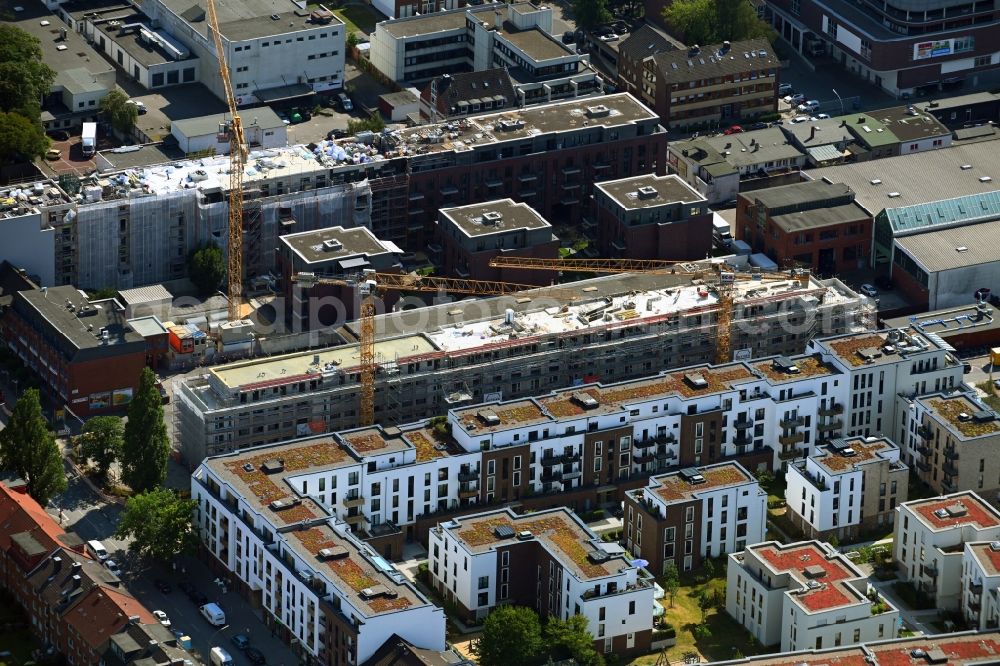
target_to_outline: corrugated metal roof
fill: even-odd
[[[171,293],[164,287],[159,284],[137,288],[122,290],[119,293],[124,304],[127,305],[134,305],[153,302],[170,301],[173,297]]]
[[[996,242],[1000,234],[1000,220],[951,228],[897,238],[895,243],[912,257],[926,270],[930,273],[1000,261],[996,248]]]
[[[989,192],[933,202],[902,208],[886,209],[886,216],[891,225],[896,236],[904,235],[935,227],[965,223],[972,223],[1000,218],[1000,191]]]

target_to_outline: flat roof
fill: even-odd
[[[441,216],[468,236],[473,237],[504,233],[516,230],[525,230],[551,228],[551,224],[529,205],[522,202],[517,203],[508,198],[488,202],[449,208],[443,208],[439,210]]]
[[[302,9],[292,0],[215,0],[220,32],[228,39],[235,41],[252,39],[316,28],[325,26],[309,22],[310,11]],[[160,0],[168,9],[186,20],[191,27],[206,36],[208,23],[204,5],[201,0]],[[343,27],[343,22],[334,15],[331,22],[324,27],[332,28]],[[273,20],[272,15],[279,17]]]
[[[976,543],[966,543],[966,548],[980,564],[987,576],[995,576],[1000,575],[1000,547],[994,549],[993,544],[997,544],[997,542],[980,542]]]
[[[804,156],[803,152],[791,142],[785,133],[779,127],[770,127],[765,129],[749,131],[731,135],[722,135],[711,137],[702,137],[672,142],[671,146],[680,150],[689,149],[688,158],[699,160],[689,151],[707,148],[705,157],[714,162],[719,159],[736,168],[785,159],[794,159]]]
[[[672,82],[714,78],[752,70],[780,67],[780,63],[770,43],[763,38],[733,42],[729,51],[724,50],[723,43],[702,47],[697,53],[690,49],[681,49],[657,53],[653,56],[665,81]]]
[[[1000,513],[972,491],[963,491],[954,494],[902,503],[902,505],[928,527],[935,531],[970,525],[980,529],[985,529],[1000,526]]]
[[[991,221],[929,231],[925,233],[896,237],[894,242],[929,273],[994,263],[1000,260],[996,250],[996,241],[1000,234],[1000,219]]]
[[[167,335],[167,330],[156,316],[147,316],[128,320],[128,326],[135,332],[144,338],[151,337],[157,335]]]
[[[467,432],[473,432],[477,434],[492,433],[515,427],[521,427],[556,421],[551,415],[544,412],[532,397],[498,404],[483,403],[477,404],[467,408],[455,409],[453,413],[459,422]]]
[[[377,24],[376,29],[383,29],[395,38],[402,38],[415,37],[453,30],[462,31],[466,29],[467,12],[476,8],[461,8],[447,11],[427,13],[423,15],[382,21]],[[474,14],[486,11],[493,13],[492,8],[480,8],[479,10],[470,12]]]
[[[890,328],[901,328],[912,327],[918,331],[936,334],[946,340],[953,335],[962,335],[981,330],[1000,330],[1000,321],[993,307],[988,305],[980,312],[976,304],[969,304],[964,306],[928,312],[902,317],[885,320],[884,325]]]
[[[870,214],[854,202],[842,205],[817,208],[806,211],[783,214],[772,217],[772,221],[786,232],[792,232],[809,229],[815,229],[859,221],[870,220]]]
[[[1000,640],[994,631],[983,633],[945,634],[903,639],[882,643],[867,644],[867,649],[874,658],[876,666],[926,666],[928,661],[927,653],[940,653],[948,664],[995,664],[1000,653]],[[924,655],[915,656],[913,650],[920,649]]]
[[[880,109],[872,112],[901,142],[918,141],[929,138],[951,136],[951,131],[940,122],[936,117],[914,105]]]
[[[871,149],[896,144],[900,142],[899,138],[880,120],[869,114],[858,113],[843,117],[859,142]]]
[[[832,199],[852,196],[853,192],[848,186],[842,183],[830,183],[823,181],[803,181],[785,185],[746,192],[742,196],[760,203],[769,209],[777,209],[801,207],[805,208],[815,204],[819,204]]]
[[[940,347],[933,337],[925,336],[915,331],[899,331],[895,329],[888,329],[883,331],[854,333],[818,340],[817,343],[826,351],[836,356],[847,365],[855,367],[894,363],[905,359],[908,354],[921,352]]]
[[[536,61],[542,61],[577,55],[562,44],[540,29],[516,30],[506,26],[498,34],[502,39],[507,41],[521,50],[527,55]]]
[[[792,579],[801,585],[803,592],[788,596],[798,605],[808,612],[823,612],[868,601],[865,597],[846,581],[864,578],[863,574],[843,555],[831,549],[828,545],[815,541],[784,545],[776,542],[770,542],[751,546],[747,549],[756,554],[774,574],[788,573]],[[808,585],[814,581],[815,587]]]
[[[996,160],[997,144],[986,141],[892,157],[827,167],[803,172],[806,177],[816,180],[825,178],[832,182],[847,184],[856,194],[856,201],[875,216],[886,208],[896,208],[937,201],[968,195],[995,191],[1000,180],[1000,160]]]
[[[128,328],[124,316],[113,299],[90,301],[75,287],[66,285],[33,290],[19,291],[14,296],[15,302],[22,300],[48,323],[54,333],[64,338],[77,349],[109,348],[126,343],[142,343],[143,337]],[[101,336],[101,328],[109,332],[108,344],[105,344]]]
[[[186,137],[194,137],[218,133],[220,124],[228,123],[231,119],[230,113],[219,113],[202,116],[171,121],[171,130],[175,129]],[[259,127],[266,129],[280,128],[284,126],[284,122],[269,106],[259,106],[240,113],[244,128]]]
[[[683,472],[697,472],[701,479],[695,482],[685,476],[680,470],[661,475],[651,477],[648,485],[644,490],[655,495],[668,504],[689,501],[705,491],[734,487],[757,482],[742,466],[735,462],[727,462],[709,466],[692,468]]]
[[[940,111],[955,108],[960,108],[973,105],[1000,101],[1000,96],[993,92],[984,91],[944,98],[931,100],[920,103],[921,108],[928,111],[935,110]]]
[[[658,176],[654,174],[645,174],[638,176],[597,183],[594,185],[625,209],[632,210],[648,208],[676,203],[701,203],[707,200],[677,175]]]
[[[830,364],[823,361],[821,357],[817,355],[803,355],[790,358],[786,357],[775,357],[759,362],[752,362],[751,366],[757,374],[767,378],[772,385],[795,381],[811,377],[839,374],[839,370]]]
[[[293,251],[306,263],[321,263],[353,257],[358,255],[371,256],[390,252],[367,227],[357,227],[346,229],[340,226],[279,236],[279,241]]]
[[[944,424],[959,440],[966,440],[995,434],[1000,432],[1000,418],[994,410],[972,401],[967,395],[958,393],[950,395],[941,394],[915,398],[918,402],[926,407],[928,411],[937,417],[938,422]]]
[[[439,524],[439,528],[447,532],[473,554],[481,554],[502,546],[515,546],[532,542],[540,543],[565,568],[573,572],[578,578],[586,580],[614,575],[635,568],[623,554],[611,555],[601,547],[601,541],[570,509],[559,507],[520,516],[508,507],[502,509],[453,519]],[[502,527],[511,528],[510,536],[498,536],[496,529]],[[531,539],[521,540],[516,535],[526,531],[531,533]],[[599,554],[604,561],[596,561],[587,556],[591,553]]]
[[[1000,219],[1000,191],[990,191],[898,208],[889,208],[885,210],[886,217],[896,237],[908,234],[919,233],[936,228]]]
[[[160,29],[154,28],[148,23],[148,19],[142,14],[137,12],[129,17],[125,17],[123,21],[132,24],[140,24],[142,29],[154,34],[166,43],[171,45],[178,49],[178,53],[187,53],[186,57],[175,59],[172,53],[158,43],[140,36],[139,30],[127,32],[120,32],[113,30],[108,30],[108,34],[114,39],[114,43],[118,45],[129,55],[138,62],[148,68],[159,64],[189,61],[188,64],[193,67],[196,57],[178,40],[168,33]],[[98,24],[99,29],[107,26]]]
[[[75,93],[104,90],[105,86],[97,82],[96,75],[108,74],[114,71],[113,66],[98,53],[87,41],[83,35],[74,31],[60,18],[45,8],[44,4],[32,2],[19,2],[15,0],[0,0],[0,9],[4,13],[5,23],[19,27],[40,41],[44,62],[56,72],[53,87],[63,86]],[[61,28],[67,29],[66,41],[62,39]]]
[[[791,123],[781,126],[786,133],[792,135],[803,147],[807,148],[835,143],[848,142],[853,140],[854,136],[848,128],[848,116],[841,116],[800,123]]]
[[[814,455],[810,456],[816,463],[831,473],[838,474],[854,471],[858,466],[886,459],[891,452],[898,452],[898,447],[885,437],[868,439],[861,437],[850,437],[843,440],[836,446],[819,447]]]

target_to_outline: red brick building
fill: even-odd
[[[431,258],[441,264],[446,274],[476,280],[500,280],[514,283],[549,285],[555,276],[549,271],[490,268],[489,261],[500,255],[539,258],[558,258],[559,240],[553,233],[551,225],[526,203],[516,203],[509,198],[485,203],[442,209],[439,213],[436,238],[437,243],[430,246]]]
[[[54,405],[65,406],[77,416],[83,417],[124,407],[131,399],[141,373],[147,362],[147,346],[145,340],[128,325],[123,308],[113,299],[90,302],[73,286],[59,286],[16,292],[0,323],[0,331],[8,347],[39,377],[44,391]]]
[[[867,264],[871,248],[873,223],[872,218],[855,200],[855,192],[845,184],[816,180],[744,193],[738,196],[734,237],[747,242],[755,253],[765,253],[781,267],[793,262],[822,274],[832,274],[860,268]]]
[[[596,219],[599,250],[602,256],[641,259],[690,260],[704,258],[712,249],[712,214],[704,197],[675,175],[659,176],[649,174],[595,184],[594,215]]]

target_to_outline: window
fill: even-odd
[[[482,576],[478,578],[478,587],[477,589],[481,590],[488,589],[489,585],[489,576]]]

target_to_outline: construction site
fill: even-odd
[[[819,280],[811,276],[735,283],[727,297],[733,310],[722,315],[726,332],[719,336],[720,292],[713,284],[679,273],[626,273],[481,300],[455,301],[374,317],[374,420],[386,426],[411,422],[473,402],[533,396],[556,387],[631,379],[663,370],[718,360],[720,336],[736,360],[802,353],[812,337],[868,330],[874,326],[873,304],[836,279]],[[227,364],[176,383],[173,436],[192,465],[207,456],[305,435],[356,427],[361,420],[362,323],[352,322],[336,331],[344,344],[324,349]]]

